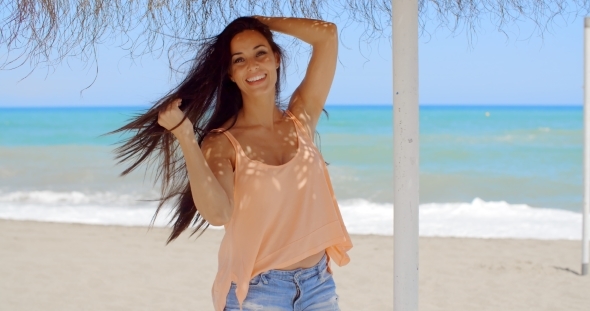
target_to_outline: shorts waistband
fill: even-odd
[[[327,255],[325,252],[320,261],[315,265],[311,267],[307,268],[299,268],[291,270],[271,270],[261,273],[261,276],[269,276],[275,278],[286,280],[291,280],[296,277],[299,279],[305,279],[319,274],[327,268]]]

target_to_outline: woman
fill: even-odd
[[[309,19],[261,17],[241,17],[230,23],[222,33],[205,43],[191,71],[182,83],[147,112],[117,131],[136,131],[136,135],[130,138],[118,151],[121,162],[137,156],[135,161],[123,174],[130,172],[157,150],[161,153],[158,174],[161,178],[163,195],[158,210],[166,200],[177,197],[171,241],[192,223],[197,225],[195,232],[204,225],[225,226],[225,234],[219,250],[218,272],[212,290],[215,310],[338,310],[338,300],[329,265],[331,259],[341,266],[349,262],[347,252],[352,246],[338,208],[323,159],[313,142],[314,133],[335,73],[338,43],[336,26],[331,23]],[[287,109],[283,111],[278,104],[283,51],[274,41],[271,30],[294,36],[312,45],[313,50],[304,80],[291,96]]]

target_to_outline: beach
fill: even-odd
[[[141,167],[127,176],[118,177],[126,165],[117,165],[112,151],[123,136],[101,136],[123,125],[138,107],[98,107],[90,108],[6,108],[0,111],[0,248],[0,310],[212,310],[211,288],[217,268],[217,253],[223,232],[220,228],[210,228],[199,239],[183,235],[167,246],[170,204],[165,204],[152,229],[148,230],[159,198],[159,187],[153,180],[156,167]],[[420,150],[419,262],[420,310],[590,310],[590,277],[578,275],[581,266],[582,142],[582,107],[471,107],[421,107]],[[344,223],[353,241],[350,264],[344,267],[333,266],[341,310],[393,310],[393,216],[392,106],[329,106],[330,117],[322,117],[316,142],[326,162]]]
[[[0,220],[0,294],[0,310],[212,310],[210,291],[217,267],[217,252],[223,231],[210,229],[197,239],[183,235],[166,247],[165,242],[169,232],[167,228],[134,227]],[[590,303],[590,277],[578,276],[580,265],[580,242],[562,240],[488,239],[420,237],[420,310],[587,310]],[[393,310],[393,236],[351,235],[355,247],[350,251],[351,263],[343,267],[333,266],[341,310]]]

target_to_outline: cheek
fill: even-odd
[[[272,75],[276,75],[276,63],[274,59],[270,57],[265,57],[265,59],[261,62],[265,65],[264,66],[268,71]]]
[[[268,64],[274,68],[276,67],[276,63],[275,59],[269,56],[267,56],[264,61]]]
[[[235,64],[231,64],[233,65],[230,65],[229,72],[230,75],[235,75],[237,70],[236,71],[237,67]]]
[[[236,65],[233,65],[230,67],[229,74],[232,78],[236,79],[242,74],[240,73],[244,70],[239,70],[241,69],[240,66]]]

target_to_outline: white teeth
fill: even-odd
[[[249,82],[254,82],[262,79],[267,75],[261,75],[254,77],[246,80]]]

